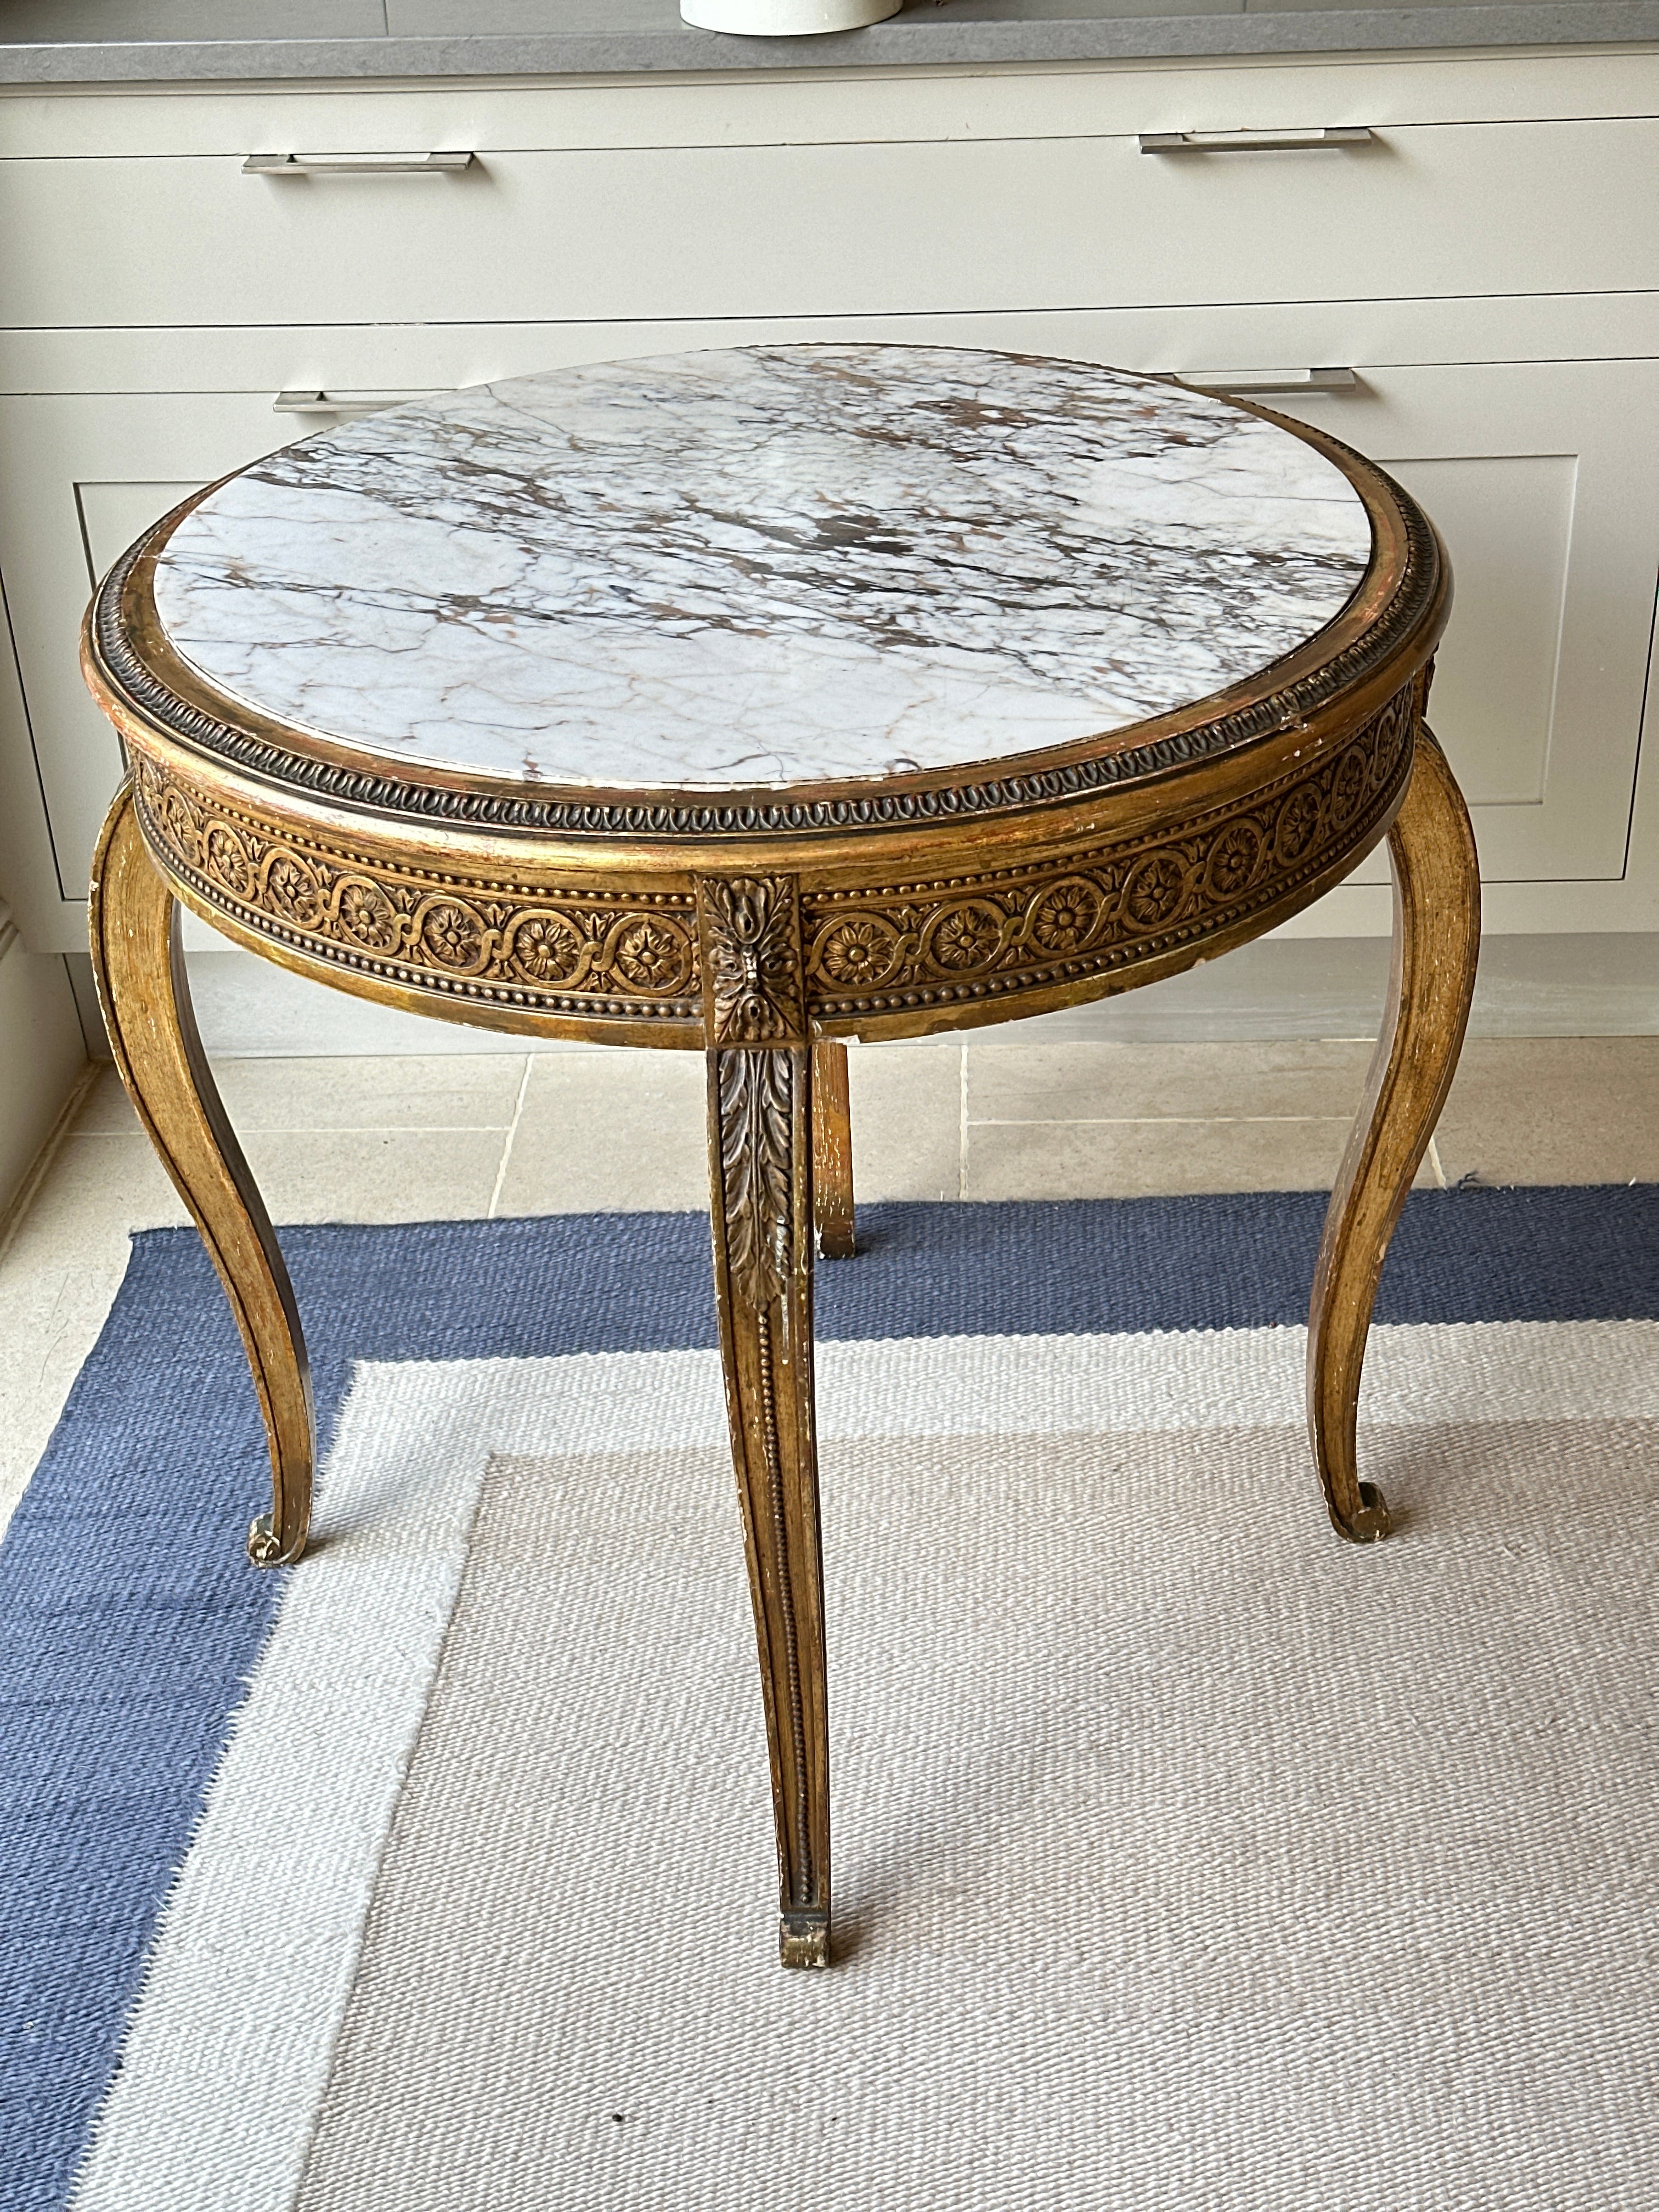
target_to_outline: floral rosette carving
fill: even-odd
[[[569,984],[585,964],[592,966],[592,949],[572,923],[562,914],[532,911],[516,915],[507,932],[507,957],[514,971],[532,983],[542,985]]]
[[[239,902],[248,898],[253,890],[255,877],[254,866],[240,832],[221,821],[208,827],[202,843],[202,866],[206,875]]]
[[[325,903],[320,884],[313,869],[302,857],[278,848],[266,856],[262,872],[265,900],[272,910],[303,929],[313,928],[322,915]]]
[[[1408,761],[1417,706],[1408,685],[1333,759],[1227,814],[1180,830],[1161,842],[1122,845],[1068,859],[1049,872],[1033,866],[986,883],[907,886],[902,894],[824,894],[805,899],[814,1006],[833,1014],[882,1010],[890,993],[900,1005],[1085,975],[1147,955],[1174,936],[1187,940],[1267,902],[1328,863],[1385,805]]]
[[[654,992],[676,993],[684,989],[691,981],[695,963],[694,947],[684,926],[660,913],[629,921],[615,933],[611,959],[617,973],[635,988]]]
[[[152,773],[151,804],[165,842],[179,860],[191,866],[200,866],[204,826],[201,812],[181,790],[155,779]]]
[[[395,907],[377,882],[356,877],[346,880],[338,887],[335,914],[341,934],[353,945],[372,952],[386,953],[397,950],[402,939],[402,921]]]
[[[1048,953],[1064,956],[1081,951],[1093,939],[1108,909],[1109,900],[1103,887],[1085,877],[1070,876],[1041,892],[1029,909],[1028,940]]]
[[[1247,817],[1232,823],[1212,843],[1205,865],[1205,889],[1210,899],[1218,905],[1238,897],[1255,879],[1267,849],[1267,841],[1259,823]]]
[[[921,944],[922,957],[930,957],[941,968],[951,973],[964,973],[986,968],[994,962],[1003,944],[1008,920],[1006,913],[987,899],[971,899],[947,906],[923,928]]]
[[[695,1019],[696,945],[684,895],[638,896],[582,891],[527,903],[524,890],[428,877],[266,829],[183,787],[150,760],[137,769],[140,813],[157,855],[207,907],[242,927],[280,937],[319,960],[386,972],[398,981],[533,1005],[544,995],[556,1011],[581,1011],[588,997],[603,995],[607,1012]]]
[[[903,940],[899,931],[883,915],[864,915],[833,924],[823,935],[815,957],[822,972],[831,983],[852,992],[878,987],[890,975],[901,957]]]
[[[1191,870],[1180,854],[1172,849],[1152,854],[1133,865],[1127,881],[1120,910],[1129,928],[1145,934],[1165,927],[1176,920],[1188,902],[1191,884]]]
[[[477,973],[483,967],[490,947],[485,923],[471,906],[454,897],[442,897],[427,905],[417,916],[415,936],[428,963],[435,968],[453,972]]]

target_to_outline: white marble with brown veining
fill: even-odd
[[[305,440],[241,473],[202,503],[176,532],[156,573],[157,611],[175,649],[216,688],[281,722],[416,770],[423,763],[548,785],[722,789],[947,768],[1110,732],[1212,694],[1279,659],[1332,620],[1360,581],[1371,549],[1364,507],[1343,475],[1298,437],[1215,398],[1092,366],[944,348],[848,345],[719,350],[556,371],[396,409]]]

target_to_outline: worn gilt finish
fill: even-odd
[[[878,779],[709,791],[568,788],[390,763],[272,720],[216,689],[174,651],[155,611],[155,574],[194,500],[160,523],[111,574],[90,611],[82,656],[91,689],[123,736],[133,766],[100,847],[92,917],[94,952],[122,1073],[216,1259],[240,1324],[272,1440],[273,1514],[254,1531],[257,1559],[292,1559],[303,1544],[313,1466],[303,1348],[277,1249],[196,1044],[168,918],[177,900],[242,944],[307,976],[401,1007],[493,1029],[705,1051],[714,1271],[731,1430],[753,1599],[774,1783],[784,1960],[818,1966],[829,1958],[830,1829],[823,1594],[813,1423],[811,1261],[852,1250],[853,1200],[844,1039],[915,1036],[1069,1006],[1169,975],[1258,936],[1317,898],[1388,836],[1396,877],[1395,994],[1370,1090],[1328,1212],[1308,1352],[1310,1437],[1332,1521],[1361,1541],[1387,1532],[1387,1506],[1358,1475],[1353,1423],[1370,1306],[1388,1240],[1449,1083],[1466,1018],[1480,921],[1468,816],[1421,714],[1449,592],[1443,553],[1425,520],[1380,471],[1319,433],[1283,425],[1343,471],[1370,520],[1371,561],[1348,603],[1303,646],[1215,696],[1091,738],[927,773],[902,763]]]
[[[821,1038],[812,1047],[813,1195],[818,1255],[830,1259],[851,1258],[855,1251],[854,1207],[848,1048],[837,1040]]]
[[[1437,741],[1425,726],[1419,732],[1414,774],[1389,836],[1394,879],[1395,924],[1390,986],[1383,1025],[1363,1101],[1330,1200],[1314,1285],[1308,1346],[1308,1418],[1313,1449],[1334,1526],[1353,1541],[1374,1540],[1389,1534],[1388,1508],[1379,1491],[1357,1475],[1356,1419],[1361,1370],[1374,1300],[1389,1243],[1449,1092],[1467,1026],[1480,937],[1478,860],[1467,811]]]
[[[780,1869],[780,1954],[786,1966],[828,1965],[830,1890],[827,1692],[813,1409],[811,1079],[798,888],[791,876],[700,878],[697,896],[705,1013],[714,1272],[730,1425],[743,1515],[769,1740]]]
[[[269,1218],[220,1099],[198,1036],[188,994],[177,904],[146,849],[128,786],[117,796],[94,857],[90,929],[97,988],[116,1062],[163,1165],[194,1218],[229,1298],[248,1358],[264,1417],[272,1467],[273,1510],[252,1523],[247,1552],[256,1565],[278,1565],[297,1558],[305,1543],[310,1516],[315,1431],[308,1364],[290,1283]]]

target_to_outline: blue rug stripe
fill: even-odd
[[[0,1552],[0,1830],[6,1861],[6,1934],[0,1957],[0,2207],[37,2212],[63,2204],[113,2063],[163,1897],[187,1843],[234,1707],[275,1616],[283,1579],[242,1565],[241,1540],[269,1480],[255,1403],[223,1297],[192,1231],[141,1236],[110,1318]],[[818,1332],[823,1339],[1194,1329],[1301,1322],[1325,1203],[1316,1194],[1094,1203],[895,1206],[860,1211],[861,1258],[818,1270]],[[700,1215],[593,1216],[528,1221],[284,1230],[283,1237],[310,1340],[325,1449],[354,1363],[709,1346],[715,1342],[707,1223]],[[1396,1235],[1377,1308],[1382,1322],[1659,1319],[1659,1188],[1627,1189],[1466,1191],[1414,1194]]]

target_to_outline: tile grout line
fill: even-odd
[[[528,1085],[536,1055],[527,1052],[513,1115],[504,1141],[502,1152],[485,1218],[497,1218],[497,1210],[521,1117]]]
[[[1068,1117],[1061,1119],[981,1119],[970,1125],[981,1127],[1130,1127],[1238,1126],[1279,1126],[1296,1127],[1329,1123],[1348,1126],[1352,1117],[1343,1115],[1217,1115],[1198,1116],[1152,1115],[1128,1117]]]
[[[966,1200],[967,1188],[969,1133],[968,1085],[968,1046],[964,1042],[960,1048],[959,1078],[959,1115],[958,1200]]]
[[[466,1122],[457,1124],[402,1123],[377,1121],[363,1124],[319,1124],[314,1121],[292,1124],[251,1124],[237,1133],[243,1146],[264,1136],[324,1136],[364,1135],[384,1136],[491,1133],[499,1128],[504,1135],[510,1133],[510,1125]],[[148,1146],[152,1142],[140,1126],[129,1130],[77,1129],[70,1132],[73,1136],[115,1141],[141,1139]]]

